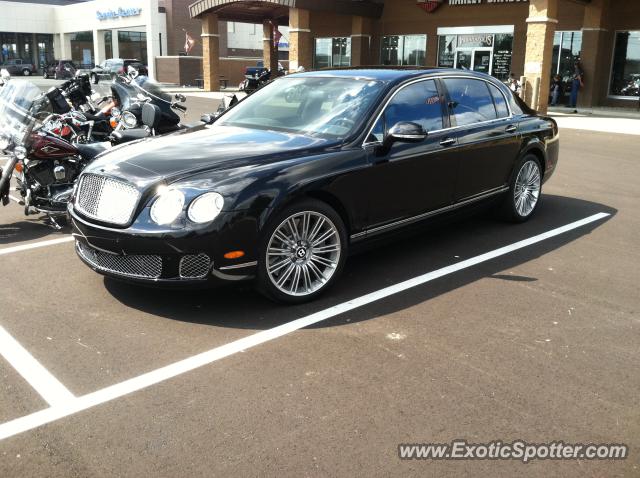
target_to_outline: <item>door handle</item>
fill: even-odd
[[[448,146],[452,145],[456,143],[456,139],[454,138],[449,138],[442,140],[440,143],[441,146]]]
[[[513,133],[513,132],[517,131],[518,127],[515,125],[509,125],[505,130],[505,132],[509,133]]]

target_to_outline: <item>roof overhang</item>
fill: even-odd
[[[289,8],[299,8],[314,11],[326,11],[346,15],[353,15],[376,18],[381,16],[384,5],[384,0],[198,0],[189,6],[190,16],[195,19],[207,13],[216,13],[221,20],[255,23],[262,23],[264,19],[284,20],[289,18]]]

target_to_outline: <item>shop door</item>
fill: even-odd
[[[492,54],[493,54],[491,49],[475,49],[473,53],[473,64],[472,69],[475,71],[484,73],[491,74],[492,60]]]
[[[456,53],[455,68],[471,70],[489,74],[492,72],[492,60],[493,52],[491,48],[469,48],[465,49],[458,49]]]

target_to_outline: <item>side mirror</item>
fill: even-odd
[[[200,119],[201,122],[205,124],[209,125],[213,124],[219,115],[220,114],[203,114]]]
[[[175,95],[175,99],[180,102],[186,102],[186,98],[185,95],[178,93],[176,94]]]
[[[385,148],[389,148],[393,143],[398,142],[416,143],[424,141],[427,137],[427,133],[421,125],[411,122],[399,122],[392,127],[387,133],[382,144]]]

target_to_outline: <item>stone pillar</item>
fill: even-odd
[[[219,91],[219,78],[220,74],[219,61],[219,42],[218,19],[216,14],[208,13],[203,15],[202,20],[203,63],[203,69],[204,91]]]
[[[594,0],[585,5],[585,9],[582,32],[581,64],[584,71],[584,86],[578,94],[578,106],[590,108],[598,104],[602,94],[607,94],[606,89],[608,87],[610,55],[610,51],[607,47],[607,40],[609,32],[609,22],[610,0]]]
[[[278,50],[277,45],[274,45],[274,24],[268,20],[263,21],[263,56],[264,66],[272,71],[272,78],[275,78],[275,74],[278,70]]]
[[[299,66],[303,66],[307,70],[313,69],[313,41],[310,26],[310,14],[309,10],[297,8],[290,8],[289,13],[289,40],[290,44],[289,51],[289,67],[290,71],[296,71]]]
[[[55,51],[54,56],[55,59],[60,60],[66,59],[71,60],[72,58],[71,42],[71,38],[69,34],[63,33],[54,36],[55,43],[54,46]]]
[[[372,24],[371,19],[358,16],[352,16],[352,23],[351,46],[351,66],[360,66],[373,64],[370,57],[372,33]]]
[[[104,31],[100,30],[93,30],[93,62],[97,65],[101,63],[105,60],[105,46]]]
[[[525,93],[525,100],[532,108],[536,109],[542,113],[546,113],[548,105],[554,33],[557,21],[558,7],[558,0],[530,0],[529,15],[526,21],[528,25],[527,30],[527,40],[525,58],[525,69],[524,74],[526,78]],[[536,78],[539,82],[539,89],[536,95],[534,91],[536,83]],[[538,98],[537,104],[531,104],[533,98]]]
[[[120,58],[119,45],[118,30],[111,30],[111,36],[112,54],[112,58]]]
[[[34,32],[32,35],[31,45],[32,45],[30,53],[32,58],[32,62],[35,67],[35,68],[39,70],[41,66],[39,60],[39,51],[36,34]]]

